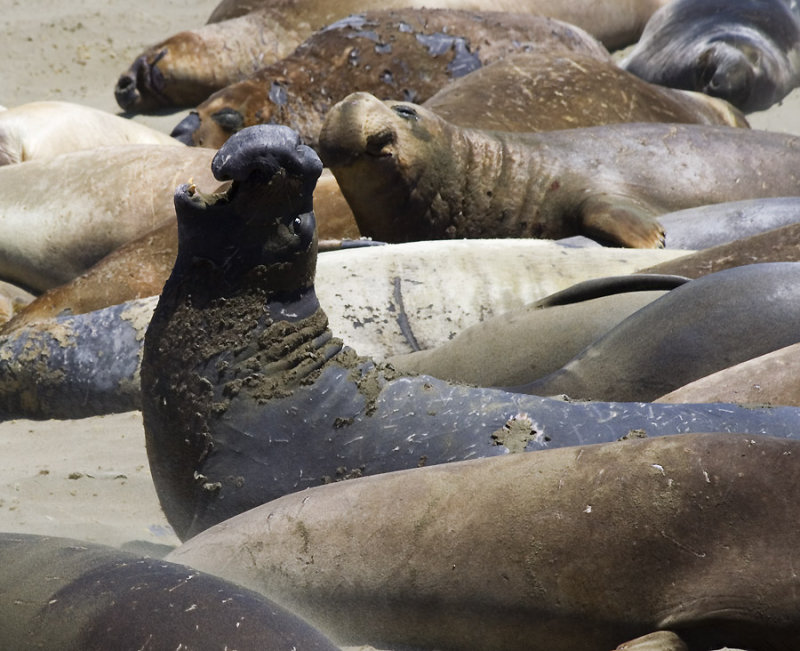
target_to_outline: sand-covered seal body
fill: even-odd
[[[337,648],[305,621],[259,594],[185,566],[121,551],[115,548],[72,539],[10,533],[1,533],[0,540],[0,645],[6,649],[36,648],[78,651],[84,649],[202,648],[271,649],[279,650],[304,649],[331,651]]]
[[[707,275],[679,287],[633,314],[590,345],[562,368],[519,389],[539,395],[566,394],[575,399],[637,401],[648,401],[705,375],[797,342],[800,338],[795,326],[800,316],[800,302],[796,289],[800,284],[800,262],[776,262],[745,265]]]
[[[794,171],[800,162],[800,138],[782,134],[699,125],[629,124],[525,134],[458,128],[424,108],[407,102],[382,102],[366,93],[354,93],[329,111],[321,133],[319,147],[322,160],[333,171],[364,235],[389,242],[454,237],[535,237],[558,238],[579,233],[613,245],[648,247],[660,245],[664,237],[656,216],[691,206],[748,198],[793,195],[800,189],[800,175]],[[737,153],[744,148],[749,154],[745,161]]]
[[[779,101],[800,83],[800,18],[786,0],[674,0],[653,15],[637,45],[620,63],[623,68],[646,80],[667,86],[703,92],[725,99],[745,112],[763,110]]]
[[[168,135],[139,123],[87,106],[63,101],[40,101],[28,103],[0,112],[0,165],[52,157],[61,154],[78,150],[110,145],[133,144],[175,145],[182,144]]]
[[[539,448],[618,438],[641,427],[651,433],[671,434],[692,429],[792,435],[800,413],[790,408],[752,411],[726,405],[701,407],[665,406],[655,413],[649,405],[592,404],[580,405],[494,390],[453,385],[428,376],[407,376],[356,353],[333,338],[314,292],[315,247],[311,193],[322,163],[288,128],[261,126],[242,130],[226,142],[211,163],[218,180],[233,179],[229,190],[209,196],[183,185],[175,194],[179,225],[179,254],[146,334],[142,369],[142,408],[151,470],[161,505],[178,536],[183,539],[235,514],[283,494],[328,481],[410,467]]]
[[[790,651],[800,635],[800,619],[793,594],[798,587],[796,531],[799,524],[796,500],[798,441],[725,434],[690,434],[672,437],[640,439],[447,464],[364,478],[289,495],[209,529],[170,553],[167,558],[237,581],[296,610],[341,644],[370,644],[378,648],[466,649],[581,651],[607,651],[628,640],[659,630],[677,635],[687,646],[629,646],[625,649],[703,651],[725,647]]]
[[[424,102],[415,100],[449,122],[463,127],[522,132],[549,131],[626,122],[654,122],[691,123],[747,127],[748,123],[742,113],[724,101],[701,94],[667,88],[646,82],[618,67],[615,62],[577,52],[531,52],[511,54],[450,83]]]
[[[382,98],[423,102],[445,85],[509,53],[533,50],[578,51],[610,62],[610,56],[603,46],[579,28],[546,17],[526,14],[406,8],[402,9],[365,12],[347,17],[314,33],[290,55],[217,92],[201,104],[173,130],[173,135],[188,144],[219,148],[233,132],[255,124],[284,124],[299,132],[306,144],[314,147],[326,112],[337,102],[356,90],[370,92]]]

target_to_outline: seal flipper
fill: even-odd
[[[679,636],[672,632],[668,631],[658,631],[653,633],[642,636],[619,645],[614,651],[688,651],[688,647]]]
[[[658,211],[628,195],[603,193],[591,195],[580,205],[579,211],[582,233],[605,244],[636,248],[664,248],[665,231],[656,219]]]

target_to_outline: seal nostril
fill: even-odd
[[[370,135],[367,139],[365,148],[365,152],[369,155],[378,157],[389,156],[389,152],[385,152],[384,147],[395,142],[395,134],[391,131],[387,130],[376,134]]]

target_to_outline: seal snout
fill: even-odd
[[[747,111],[752,99],[752,92],[758,64],[758,54],[754,51],[748,54],[748,51],[724,42],[717,42],[707,49],[699,56],[695,74],[695,87],[698,91],[723,99]]]
[[[195,146],[194,134],[200,125],[200,117],[196,111],[192,111],[182,120],[175,126],[170,134],[170,136],[189,146]]]
[[[148,55],[142,55],[136,59],[129,69],[120,76],[114,90],[116,102],[125,111],[137,110],[142,111],[150,110],[170,102],[163,96],[164,78],[156,64],[167,54],[166,49],[162,49],[153,58],[152,62],[148,62]]]

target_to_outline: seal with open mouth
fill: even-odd
[[[750,410],[735,407],[622,404],[576,404],[495,390],[455,385],[427,376],[409,376],[359,355],[332,336],[313,289],[316,255],[312,191],[322,168],[319,158],[287,127],[261,125],[240,131],[227,141],[211,162],[216,179],[232,181],[227,190],[207,196],[186,183],[175,192],[179,240],[176,264],[163,290],[146,335],[141,373],[143,417],[152,476],[165,514],[179,537],[185,538],[235,514],[279,496],[328,481],[425,465],[519,451],[618,439],[632,429],[644,429],[651,435],[688,431],[742,431],[792,437],[800,428],[800,411],[789,408]]]

